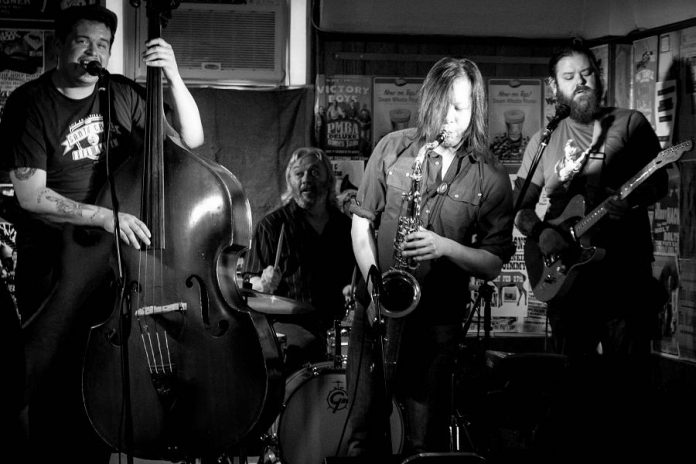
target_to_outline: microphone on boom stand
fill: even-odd
[[[109,72],[102,66],[100,62],[95,60],[96,61],[84,61],[80,62],[80,66],[89,74],[101,78],[109,75]]]

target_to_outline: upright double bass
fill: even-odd
[[[143,154],[131,158],[115,172],[113,184],[119,209],[142,218],[152,232],[151,245],[140,250],[122,247],[122,291],[117,305],[107,320],[91,329],[83,367],[83,397],[88,415],[97,433],[114,448],[148,459],[183,459],[224,454],[255,430],[266,429],[275,415],[268,411],[281,405],[283,390],[279,344],[266,317],[248,309],[234,279],[236,259],[251,245],[251,211],[237,178],[222,166],[188,152],[173,138],[164,135],[161,68],[147,67],[147,121]],[[147,1],[149,39],[159,37],[163,21],[170,8],[157,6],[165,1]],[[114,207],[108,190],[101,192],[98,204]]]

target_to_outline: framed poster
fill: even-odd
[[[679,289],[680,285],[679,270],[679,262],[676,255],[656,255],[655,260],[652,265],[653,269],[653,275],[659,282],[668,297],[658,314],[658,332],[652,341],[652,346],[653,352],[669,356],[680,357],[678,336],[679,328]]]
[[[329,156],[368,157],[371,152],[370,134],[371,130],[372,100],[372,78],[368,76],[352,75],[317,75],[316,83],[315,118],[315,126],[314,135],[318,144]]]
[[[416,126],[418,114],[418,93],[424,78],[380,77],[374,77],[373,82],[373,106],[374,110],[373,133],[373,147],[386,134],[393,131]]]
[[[684,84],[685,92],[692,100],[691,110],[692,114],[696,114],[696,26],[681,30],[681,36],[679,52],[679,57],[686,69],[685,75],[686,79]]]
[[[489,130],[491,140],[490,149],[502,163],[514,171],[519,167],[527,144],[531,136],[541,128],[542,114],[545,95],[541,79],[506,79],[494,78],[488,80],[489,124]]]
[[[680,248],[679,240],[680,236],[680,201],[681,179],[678,164],[673,164],[665,168],[668,174],[668,193],[663,198],[656,202],[650,212],[654,253],[657,255],[678,255]]]

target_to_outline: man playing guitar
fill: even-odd
[[[652,275],[653,247],[647,207],[667,193],[667,177],[664,170],[656,171],[628,196],[618,194],[618,190],[660,152],[659,139],[642,113],[632,110],[601,106],[603,90],[598,64],[592,52],[580,43],[574,42],[554,55],[549,62],[549,83],[559,104],[570,107],[570,117],[561,121],[551,135],[535,171],[529,173],[541,138],[541,131],[531,138],[516,178],[515,195],[518,208],[515,224],[527,238],[528,248],[538,247],[540,263],[527,262],[531,282],[534,286],[533,268],[565,255],[580,258],[590,245],[603,251],[572,279],[571,285],[553,298],[546,298],[554,350],[568,356],[570,389],[562,394],[567,401],[557,413],[561,423],[551,427],[552,453],[574,453],[564,458],[578,458],[577,452],[596,457],[597,451],[621,454],[622,461],[632,449],[637,451],[650,440],[644,436],[648,422],[644,400],[649,381],[650,330],[656,314],[656,294],[650,293]],[[579,194],[585,200],[587,213],[601,204],[604,215],[579,244],[573,230],[554,221]],[[533,212],[543,187],[549,197],[549,207],[543,222]],[[520,187],[531,174],[531,182],[525,193]]]

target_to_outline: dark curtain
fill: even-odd
[[[312,123],[313,92],[308,88],[260,90],[244,90],[201,88],[192,88],[191,92],[199,108],[205,133],[205,144],[194,151],[198,154],[216,161],[231,171],[240,181],[251,204],[254,225],[268,212],[280,205],[280,195],[285,188],[284,171],[289,157],[296,148],[310,145],[310,130]]]

